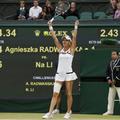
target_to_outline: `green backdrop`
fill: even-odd
[[[7,22],[0,22],[0,45],[2,48],[2,53],[0,53],[0,59],[3,63],[3,68],[0,69],[0,76],[1,80],[0,89],[0,111],[3,112],[47,112],[51,97],[52,93],[52,86],[35,86],[31,88],[28,94],[25,90],[26,87],[25,84],[26,81],[31,82],[35,81],[39,82],[43,80],[45,82],[53,82],[53,80],[45,78],[41,80],[36,78],[34,80],[34,76],[42,75],[45,77],[46,73],[51,76],[55,73],[56,67],[57,55],[55,51],[50,53],[38,52],[35,53],[31,52],[30,53],[17,51],[13,54],[8,51],[5,53],[6,47],[16,48],[17,47],[26,48],[31,46],[38,48],[42,46],[45,47],[51,46],[54,47],[53,40],[49,34],[48,29],[47,22],[35,21],[37,22],[28,21],[30,22],[21,21],[15,22],[9,21]],[[120,34],[120,28],[118,23],[112,24],[99,23],[97,24],[93,23],[89,24],[87,20],[86,22],[81,22],[78,33],[77,47],[75,56],[73,64],[73,67],[79,78],[75,85],[75,94],[73,95],[74,99],[73,108],[73,112],[82,113],[96,113],[101,114],[106,111],[107,101],[108,86],[105,80],[105,73],[106,67],[110,59],[111,51],[115,49],[120,50],[120,45],[112,46],[105,46],[101,44],[101,38],[105,37],[106,39],[111,38],[115,39],[119,42]],[[70,32],[73,28],[73,22],[66,22],[62,23],[55,23],[55,29],[59,38],[66,32],[67,34],[71,34]],[[44,62],[49,61],[53,61],[53,69],[44,68],[46,69],[39,68],[39,69],[34,68],[34,62],[39,61],[39,60]],[[66,110],[66,95],[63,93],[62,98],[61,105],[60,107],[62,113]],[[115,104],[115,114],[119,114],[120,105],[117,101]],[[34,87],[35,92],[31,93]],[[43,59],[46,55],[47,59],[43,60]],[[108,33],[112,30],[112,34]],[[118,34],[117,33],[113,30],[117,30]],[[104,35],[102,30],[104,29]],[[46,91],[47,95],[44,94]],[[79,82],[81,83],[79,87]]]

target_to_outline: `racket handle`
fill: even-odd
[[[54,18],[53,18],[50,20],[51,24],[54,20]]]

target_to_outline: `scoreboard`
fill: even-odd
[[[1,82],[0,87],[0,99],[26,99],[47,98],[51,97],[52,93],[52,89],[54,81],[54,77],[56,72],[58,59],[58,51],[50,34],[48,28],[47,24],[41,23],[33,24],[32,22],[27,24],[17,24],[11,23],[13,24],[1,24],[0,31],[0,78]],[[89,60],[87,58],[83,59],[84,55],[90,51],[94,52],[102,49],[105,54],[106,48],[109,52],[112,48],[101,45],[102,39],[114,39],[117,41],[117,45],[111,47],[119,49],[120,39],[119,41],[120,35],[120,26],[88,26],[80,25],[78,32],[76,52],[73,64],[73,70],[78,74],[78,79],[74,83],[73,94],[79,94],[80,75],[87,76],[89,72],[89,74],[95,76],[104,76],[103,71],[104,68],[101,67],[101,71],[99,71],[96,75],[95,71],[91,71],[91,69],[88,73],[82,74],[89,69],[85,68],[81,61],[81,59],[87,62],[93,58],[89,55]],[[73,29],[73,24],[69,25],[61,24],[63,25],[56,24],[54,27],[57,36],[61,43],[61,37],[66,34],[72,35],[70,34]],[[106,64],[106,59],[98,62],[102,62],[102,64]]]

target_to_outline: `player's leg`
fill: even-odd
[[[73,85],[73,81],[66,81],[66,87],[67,101],[67,112],[70,112],[72,107],[73,100],[72,93]]]
[[[60,93],[57,99],[56,107],[55,108],[52,113],[53,114],[57,114],[61,111],[59,110],[61,99],[61,93]]]
[[[60,106],[62,94],[65,93],[65,82],[63,82],[61,90],[59,95],[57,101],[55,108],[52,113],[55,114],[61,113],[60,112]]]
[[[113,87],[109,87],[108,99],[107,112],[102,115],[108,115],[113,114],[114,110],[114,101],[116,94],[116,89],[114,85]]]
[[[57,104],[56,105],[56,109],[60,110],[59,109],[61,100],[61,92],[58,97]]]
[[[58,97],[62,86],[62,82],[56,81],[55,81],[53,90],[53,94],[50,106],[49,110],[50,111],[41,118],[47,119],[45,118],[52,118],[52,113],[57,102]]]
[[[49,113],[53,113],[52,112],[57,102],[58,97],[62,86],[62,82],[60,82],[56,81],[54,84],[53,95],[50,106]]]
[[[71,112],[73,100],[72,93],[73,85],[73,81],[66,81],[66,87],[67,101],[67,111],[64,117],[65,118],[70,118],[71,116],[72,110]]]

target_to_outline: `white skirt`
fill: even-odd
[[[56,73],[55,77],[55,81],[63,81],[61,82],[66,81],[72,81],[77,79],[78,78],[75,72],[69,74],[65,73]]]

